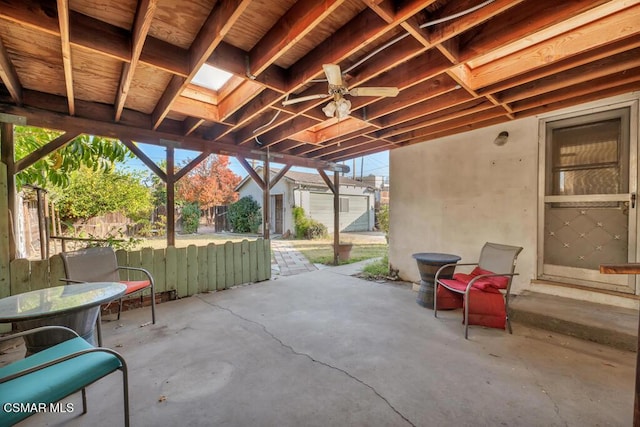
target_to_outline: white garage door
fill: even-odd
[[[368,196],[362,196],[346,195],[340,197],[341,201],[340,216],[340,231],[366,231],[370,229],[369,213],[368,208],[369,203]],[[310,193],[310,209],[309,216],[325,225],[330,233],[333,232],[333,195],[324,193]]]

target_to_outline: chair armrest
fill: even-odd
[[[451,264],[446,264],[440,267],[436,273],[434,281],[434,283],[437,283],[441,271],[452,266],[456,267],[459,266],[463,266],[478,265],[478,263],[449,263]]]
[[[72,329],[62,326],[43,326],[24,331],[2,337],[0,337],[0,342],[1,342],[20,337],[29,335],[40,332],[43,332],[47,330],[55,330],[55,329],[67,331],[75,337],[79,337],[78,333]]]
[[[482,278],[490,277],[509,276],[513,277],[514,276],[519,275],[519,273],[511,273],[497,274],[493,273],[495,274],[487,274],[479,275],[470,280],[468,284],[465,292],[468,293],[472,286],[475,282],[476,281]]]
[[[153,278],[150,272],[147,270],[143,268],[134,267],[118,266],[117,268],[120,270],[137,271],[141,272],[146,275],[149,281],[153,284],[154,282]]]
[[[0,379],[0,384],[4,383],[29,374],[66,361],[89,353],[100,352],[109,353],[118,358],[123,368],[126,369],[126,363],[123,357],[118,353],[111,349],[100,347],[94,347],[88,349],[77,351],[44,363],[39,364],[7,376]]]

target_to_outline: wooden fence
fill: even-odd
[[[223,290],[236,285],[267,280],[271,278],[271,263],[270,240],[258,239],[254,241],[228,242],[218,245],[211,243],[206,246],[191,245],[185,248],[169,247],[165,249],[156,249],[146,248],[136,251],[117,251],[118,264],[122,266],[141,267],[149,270],[155,279],[156,293],[174,290],[178,298],[184,297],[207,291]],[[37,260],[17,259],[10,262],[11,285],[10,294],[16,294],[47,287],[62,285],[60,278],[64,278],[64,271],[61,256],[55,255],[47,260]],[[132,272],[128,278],[123,270],[121,280],[142,280],[140,273]]]

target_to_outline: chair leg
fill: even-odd
[[[101,323],[101,308],[99,308],[98,315],[96,323],[96,329],[98,341],[98,346],[101,347],[103,346],[102,336]]]
[[[121,298],[120,297],[119,304],[117,318],[117,320],[120,320],[121,312],[122,311],[123,299]]]
[[[465,339],[468,339],[469,314],[469,295],[467,291],[466,295],[465,293],[463,298],[464,308],[464,325],[465,329],[464,331]]]
[[[128,376],[127,367],[123,366],[121,369],[123,374],[123,388],[124,410],[124,423],[125,427],[129,427],[130,423],[129,422],[130,415],[129,408],[129,404],[128,381]]]
[[[82,413],[83,415],[87,413],[87,409],[86,394],[86,388],[82,388],[81,392],[82,396],[83,413],[82,411]]]
[[[152,324],[156,324],[155,307],[155,285],[153,281],[153,279],[151,279],[151,299],[152,319]]]
[[[435,281],[434,286],[434,308],[433,306],[434,313],[434,317],[438,318],[437,317],[437,293],[438,285],[437,281]]]

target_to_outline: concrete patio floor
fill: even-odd
[[[635,354],[515,324],[513,336],[500,330],[471,327],[469,340],[464,340],[460,312],[442,312],[441,318],[415,303],[416,294],[407,286],[369,282],[350,276],[359,265],[349,265],[286,277],[216,293],[204,294],[158,305],[158,324],[141,327],[148,319],[148,308],[124,312],[121,320],[103,323],[104,344],[122,353],[130,366],[131,426],[452,426],[624,426],[632,424],[635,365]],[[116,426],[122,423],[121,374],[115,373],[88,388],[88,414],[37,414],[20,425]],[[64,400],[81,409],[79,393]]]

